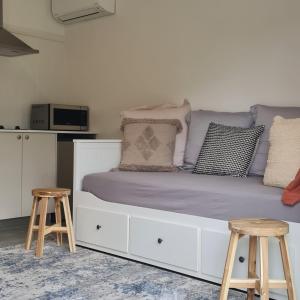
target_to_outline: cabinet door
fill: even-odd
[[[16,218],[21,216],[21,192],[22,148],[22,135],[14,133],[0,133],[0,201],[0,219]]]
[[[31,133],[29,134],[23,133],[23,158],[22,181],[22,216],[27,216],[31,214],[32,198],[31,190],[35,188],[41,188],[56,187],[56,154],[57,150],[56,143],[56,134],[49,134]],[[53,205],[49,207],[53,212]]]

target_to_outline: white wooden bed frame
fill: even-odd
[[[85,175],[93,173],[109,171],[110,169],[118,166],[120,160],[121,140],[74,140],[74,197],[73,212],[76,240],[76,244],[171,270],[217,283],[221,283],[229,238],[229,233],[226,221],[145,208],[103,201],[90,193],[82,191],[82,180]],[[288,236],[290,254],[294,276],[297,296],[300,300],[300,223],[290,223],[290,232]],[[247,273],[248,241],[246,237],[240,240],[237,257],[235,264],[234,277],[246,277]],[[274,239],[270,243],[270,274],[272,278],[277,279],[283,278],[278,242]],[[287,299],[286,290],[278,290],[270,296],[276,299]]]

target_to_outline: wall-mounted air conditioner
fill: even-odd
[[[73,23],[95,18],[100,17],[107,16],[111,15],[115,13],[115,8],[116,4],[115,0],[52,0],[52,12],[55,19],[59,22],[65,24]]]

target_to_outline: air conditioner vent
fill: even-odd
[[[59,22],[65,24],[74,23],[99,17],[107,16],[111,15],[115,13],[115,0],[52,0],[52,10],[54,18]]]

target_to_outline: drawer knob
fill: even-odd
[[[97,230],[100,230],[102,226],[98,225],[96,227]]]
[[[157,241],[159,245],[160,244],[163,242],[163,239],[160,238],[159,237]]]
[[[26,135],[25,138],[27,140],[29,140],[29,135]]]
[[[19,140],[21,140],[21,135],[18,135],[17,138]]]
[[[239,262],[242,263],[246,262],[245,261],[245,258],[241,256],[239,258]]]

